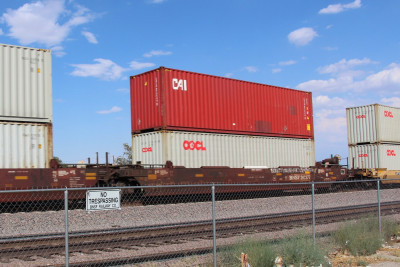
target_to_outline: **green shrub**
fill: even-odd
[[[241,253],[246,253],[249,257],[249,264],[253,267],[273,267],[276,254],[270,243],[266,242],[249,241],[245,241],[238,244],[228,248],[224,248],[218,255],[218,266],[241,266]]]
[[[399,224],[394,220],[384,219],[386,220],[382,220],[382,234],[385,241],[389,241],[392,236],[397,236],[399,231]]]
[[[396,222],[388,220],[382,220],[382,235],[380,235],[379,230],[379,222],[377,218],[365,218],[359,220],[355,222],[350,222],[346,223],[343,227],[339,228],[333,235],[336,244],[338,244],[343,250],[347,249],[349,252],[355,256],[368,255],[374,254],[378,250],[380,249],[384,240],[389,240],[391,236],[397,234],[398,226]]]
[[[318,266],[322,263],[324,267],[329,265],[325,257],[326,253],[317,244],[314,248],[313,238],[304,234],[299,234],[289,238],[282,241],[279,246],[280,255],[283,259],[286,266],[292,264],[296,266]]]

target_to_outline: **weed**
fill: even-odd
[[[343,227],[339,228],[333,235],[335,241],[343,250],[347,249],[351,254],[355,256],[364,255],[369,255],[373,254],[382,246],[383,240],[389,240],[392,235],[397,233],[398,227],[397,223],[392,221],[384,220],[382,223],[382,234],[379,233],[379,223],[377,218],[365,218],[359,220],[355,222],[350,222],[346,223]]]
[[[326,253],[318,245],[314,246],[312,237],[301,233],[297,235],[289,238],[285,240],[279,245],[280,249],[280,253],[286,265],[292,264],[296,266],[312,266],[310,265],[317,266],[321,264],[327,267],[328,263],[325,257]]]
[[[276,253],[269,242],[263,242],[247,240],[248,241],[241,242],[231,247],[225,249],[219,253],[219,262],[218,266],[241,266],[241,260],[240,262],[241,253],[244,253],[248,254],[249,264],[253,267],[261,266],[270,267],[274,266],[274,262]]]

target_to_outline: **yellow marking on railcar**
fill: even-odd
[[[305,174],[310,174],[310,172],[309,171],[305,171]]]
[[[276,173],[277,176],[282,176],[282,173]]]
[[[204,177],[204,174],[195,174],[195,177],[199,178]]]
[[[86,173],[86,180],[96,180],[97,173]]]
[[[240,177],[244,177],[246,175],[242,173],[239,173],[238,176]]]
[[[151,180],[156,180],[157,179],[157,175],[155,174],[148,174],[148,179]]]
[[[338,178],[334,176],[332,177],[331,178],[331,179],[336,180]]]
[[[329,172],[330,176],[331,175],[335,174],[333,172]]]
[[[13,184],[5,184],[6,189],[7,187],[11,187],[9,188],[13,187]]]
[[[15,176],[15,180],[28,180],[28,176]]]

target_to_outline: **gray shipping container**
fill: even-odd
[[[168,160],[172,161],[175,166],[184,166],[190,168],[198,168],[202,166],[226,166],[234,168],[238,168],[254,166],[273,168],[281,166],[294,166],[307,167],[315,165],[315,160],[314,141],[311,139],[302,139],[259,136],[239,135],[192,132],[169,131],[159,131],[132,135],[132,142],[133,162],[140,161],[144,164],[164,164]]]
[[[359,169],[368,169],[385,168],[388,170],[400,170],[400,144],[368,144],[364,145],[349,146],[349,167],[352,168],[353,166],[353,159],[354,161],[354,168]]]
[[[392,107],[375,104],[349,108],[346,109],[347,120],[348,142],[349,145],[372,143],[400,143],[400,109]]]
[[[12,121],[35,122],[47,123],[52,122],[52,74],[51,51],[47,50],[17,46],[4,44],[0,44],[0,120],[5,121]]]
[[[7,122],[0,122],[0,168],[49,168],[49,160],[53,157],[52,134],[52,125],[50,124],[29,123]]]

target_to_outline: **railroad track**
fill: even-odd
[[[107,251],[111,251],[115,249],[136,249],[136,257],[122,258],[97,262],[93,261],[84,263],[85,266],[96,265],[100,263],[105,264],[134,263],[157,259],[171,258],[185,255],[212,251],[212,247],[168,252],[140,254],[140,248],[157,247],[173,244],[187,243],[198,239],[212,239],[212,221],[203,221],[190,223],[161,225],[154,226],[107,230],[87,232],[74,232],[69,234],[69,253],[90,253],[94,251],[103,251],[106,243]],[[312,210],[304,211],[257,216],[223,219],[216,221],[217,239],[259,232],[268,232],[294,228],[312,224]],[[34,257],[50,258],[54,255],[63,255],[65,251],[65,234],[56,234],[43,236],[26,236],[15,238],[0,238],[0,263],[7,263],[14,258],[29,261]],[[369,205],[361,205],[327,209],[319,209],[315,211],[316,217],[316,224],[323,224],[358,218],[369,213],[376,213],[378,208],[376,203]],[[381,203],[381,214],[386,215],[400,212],[400,202]]]

